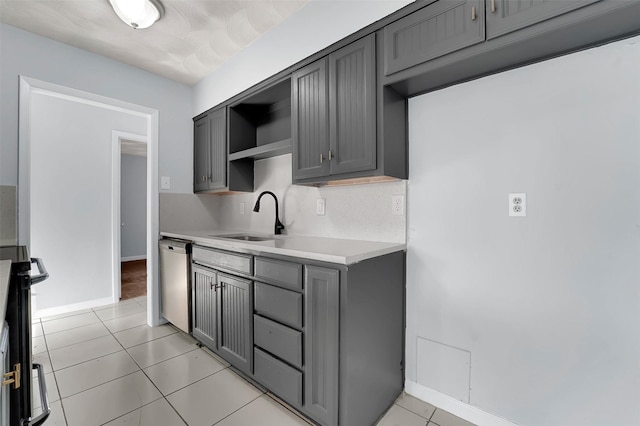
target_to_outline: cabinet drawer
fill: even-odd
[[[195,262],[227,270],[249,275],[252,275],[252,255],[247,255],[227,252],[215,249],[194,246],[193,248],[192,257]]]
[[[294,290],[302,290],[302,265],[294,263],[265,258],[255,257],[255,277],[260,280],[284,287]]]
[[[302,368],[302,332],[298,331],[262,317],[254,315],[254,344],[275,355],[285,361],[299,368]]]
[[[302,372],[295,369],[280,361],[259,349],[260,348],[254,348],[254,375],[256,379],[286,401],[298,406],[302,406]]]
[[[254,286],[254,300],[256,313],[266,316],[272,319],[297,328],[302,328],[302,294],[280,288],[267,284],[256,282]]]

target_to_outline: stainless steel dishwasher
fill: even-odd
[[[166,319],[180,329],[187,333],[191,332],[191,302],[190,279],[191,247],[191,243],[187,241],[171,239],[159,239],[160,263],[161,299],[162,314]]]

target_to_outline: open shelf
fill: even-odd
[[[250,159],[257,160],[287,154],[292,152],[292,141],[291,137],[286,139],[258,146],[229,154],[229,161],[233,161],[243,159]]]

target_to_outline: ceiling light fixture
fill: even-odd
[[[147,28],[164,16],[164,8],[158,0],[109,0],[115,12],[123,22],[135,29],[142,29]]]

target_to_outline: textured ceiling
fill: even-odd
[[[139,30],[134,30],[121,21],[112,9],[108,0],[0,0],[0,21],[25,30],[108,57],[174,80],[191,85],[196,83],[274,26],[280,24],[310,0],[161,0],[165,10],[165,16],[150,28]]]

